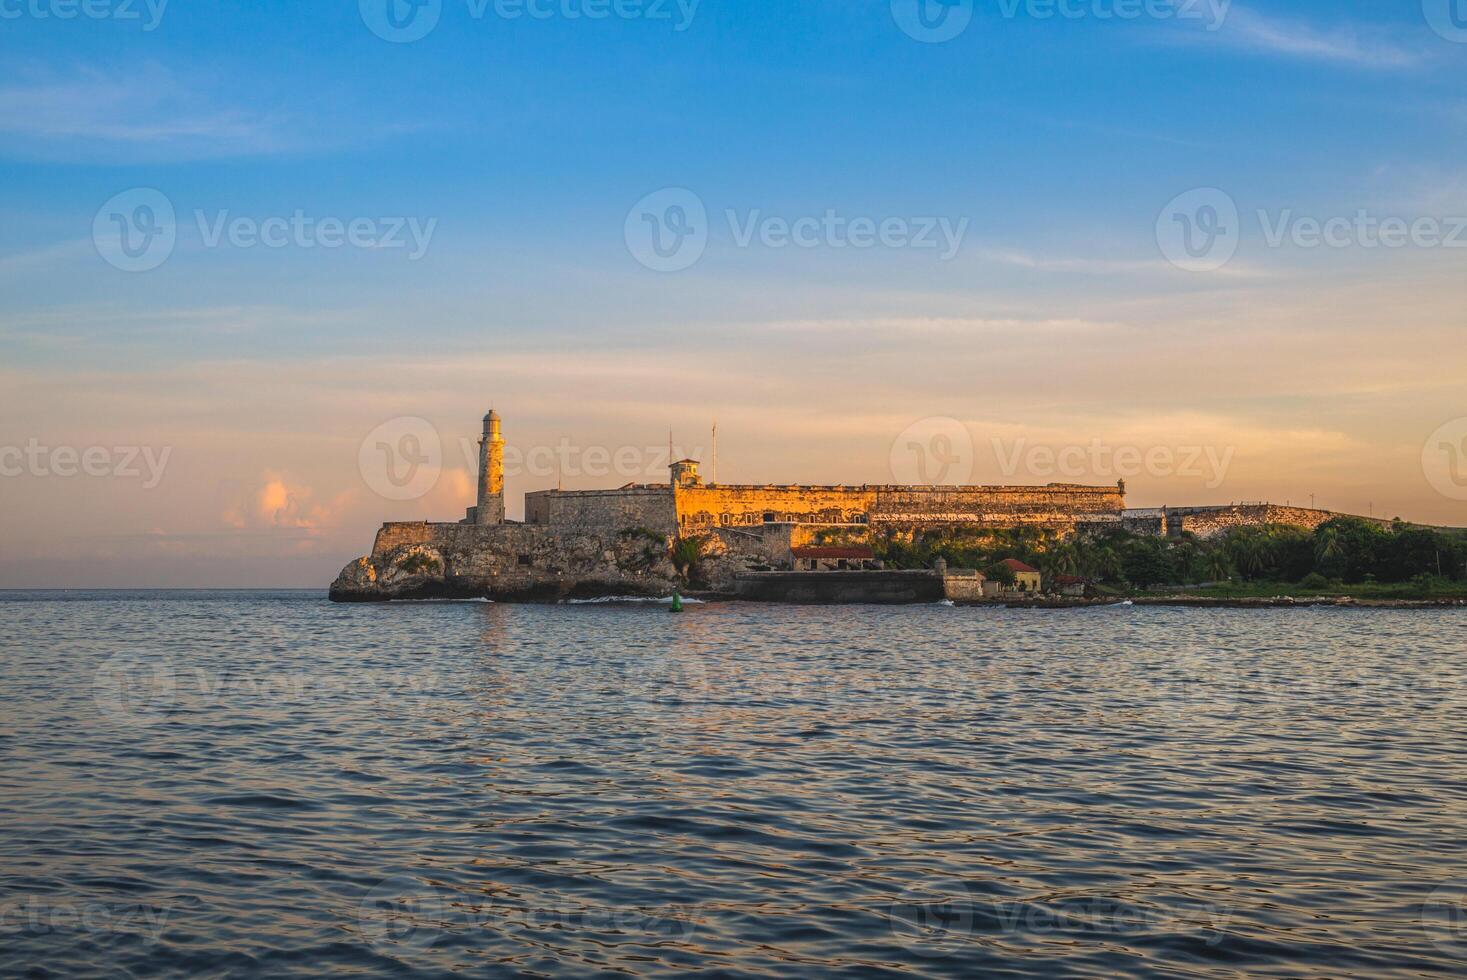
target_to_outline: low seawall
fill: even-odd
[[[735,579],[735,593],[739,599],[768,602],[819,604],[893,604],[937,602],[946,598],[943,577],[934,572],[920,571],[844,571],[840,572],[757,572],[738,575]]]

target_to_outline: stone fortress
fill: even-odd
[[[1142,533],[1211,535],[1249,524],[1286,523],[1312,528],[1333,516],[1330,512],[1258,505],[1127,511],[1124,482],[1111,486],[1052,484],[1044,486],[926,486],[892,485],[830,486],[704,484],[697,460],[672,461],[666,484],[632,484],[608,490],[542,490],[526,494],[524,522],[505,520],[503,422],[493,410],[483,418],[476,503],[460,523],[384,523],[370,554],[347,565],[330,590],[339,602],[438,597],[549,599],[627,594],[666,595],[681,583],[671,555],[674,543],[693,541],[713,591],[731,592],[747,574],[795,569],[797,554],[813,554],[822,532],[859,538],[871,532],[911,532],[943,527],[998,529],[1030,527],[1065,533],[1111,525]]]

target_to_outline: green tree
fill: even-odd
[[[705,539],[701,537],[678,537],[670,548],[669,557],[676,571],[685,584],[696,587],[705,584],[702,561],[702,550]]]
[[[996,562],[983,571],[984,576],[989,580],[998,582],[1006,589],[1012,588],[1018,579],[1014,570],[1002,562]]]
[[[1175,581],[1176,565],[1166,543],[1158,539],[1134,538],[1120,555],[1125,579],[1138,587],[1144,588]]]

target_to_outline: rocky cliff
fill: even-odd
[[[347,564],[331,587],[330,598],[338,602],[433,598],[482,598],[531,601],[609,595],[667,595],[679,584],[678,576],[669,558],[669,541],[661,535],[642,529],[590,533],[524,525],[485,526],[419,523],[383,525],[371,554]]]

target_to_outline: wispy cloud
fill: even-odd
[[[51,71],[17,71],[0,88],[0,135],[12,153],[50,158],[104,157],[113,161],[118,154],[141,159],[199,159],[275,152],[295,148],[307,126],[284,115],[230,106],[208,93],[209,86],[199,79],[184,79],[159,64],[147,64],[120,72],[85,68],[59,75]]]
[[[1355,24],[1345,24],[1324,29],[1302,20],[1263,14],[1234,3],[1221,29],[1214,32],[1173,33],[1173,38],[1197,44],[1221,44],[1271,55],[1317,61],[1322,61],[1373,69],[1396,69],[1414,67],[1426,61],[1425,48],[1402,43],[1394,33],[1380,27]]]
[[[753,333],[768,333],[786,336],[793,334],[848,334],[856,337],[874,334],[893,340],[909,340],[925,336],[947,336],[1006,335],[1018,331],[1058,334],[1087,333],[1125,329],[1125,324],[1073,318],[1024,319],[1016,318],[909,317],[888,317],[868,319],[836,319],[781,321],[745,324],[739,329]]]
[[[117,73],[88,69],[61,77],[34,74],[0,87],[0,133],[24,142],[39,151],[131,148],[163,156],[194,158],[281,151],[289,142],[285,120],[252,111],[214,106],[196,85],[155,64]]]
[[[981,260],[1034,271],[1091,274],[1098,275],[1151,274],[1175,278],[1177,268],[1162,258],[1112,259],[1088,257],[1040,256],[1012,249],[987,248],[975,252]],[[1218,278],[1245,279],[1262,279],[1271,276],[1268,271],[1239,262],[1234,262],[1211,274]]]
[[[0,278],[32,275],[68,265],[80,258],[94,255],[95,247],[90,239],[77,239],[37,248],[24,252],[0,256]],[[3,321],[0,321],[0,331],[3,331]]]
[[[51,350],[83,351],[106,356],[121,351],[158,353],[197,349],[182,346],[183,342],[288,336],[298,343],[305,337],[332,335],[354,323],[350,312],[301,310],[268,305],[203,307],[147,311],[127,310],[112,305],[96,306],[72,305],[0,315],[0,340],[12,345],[12,353]],[[90,242],[70,243],[21,255],[0,258],[0,281],[7,273],[32,275],[91,246]]]

